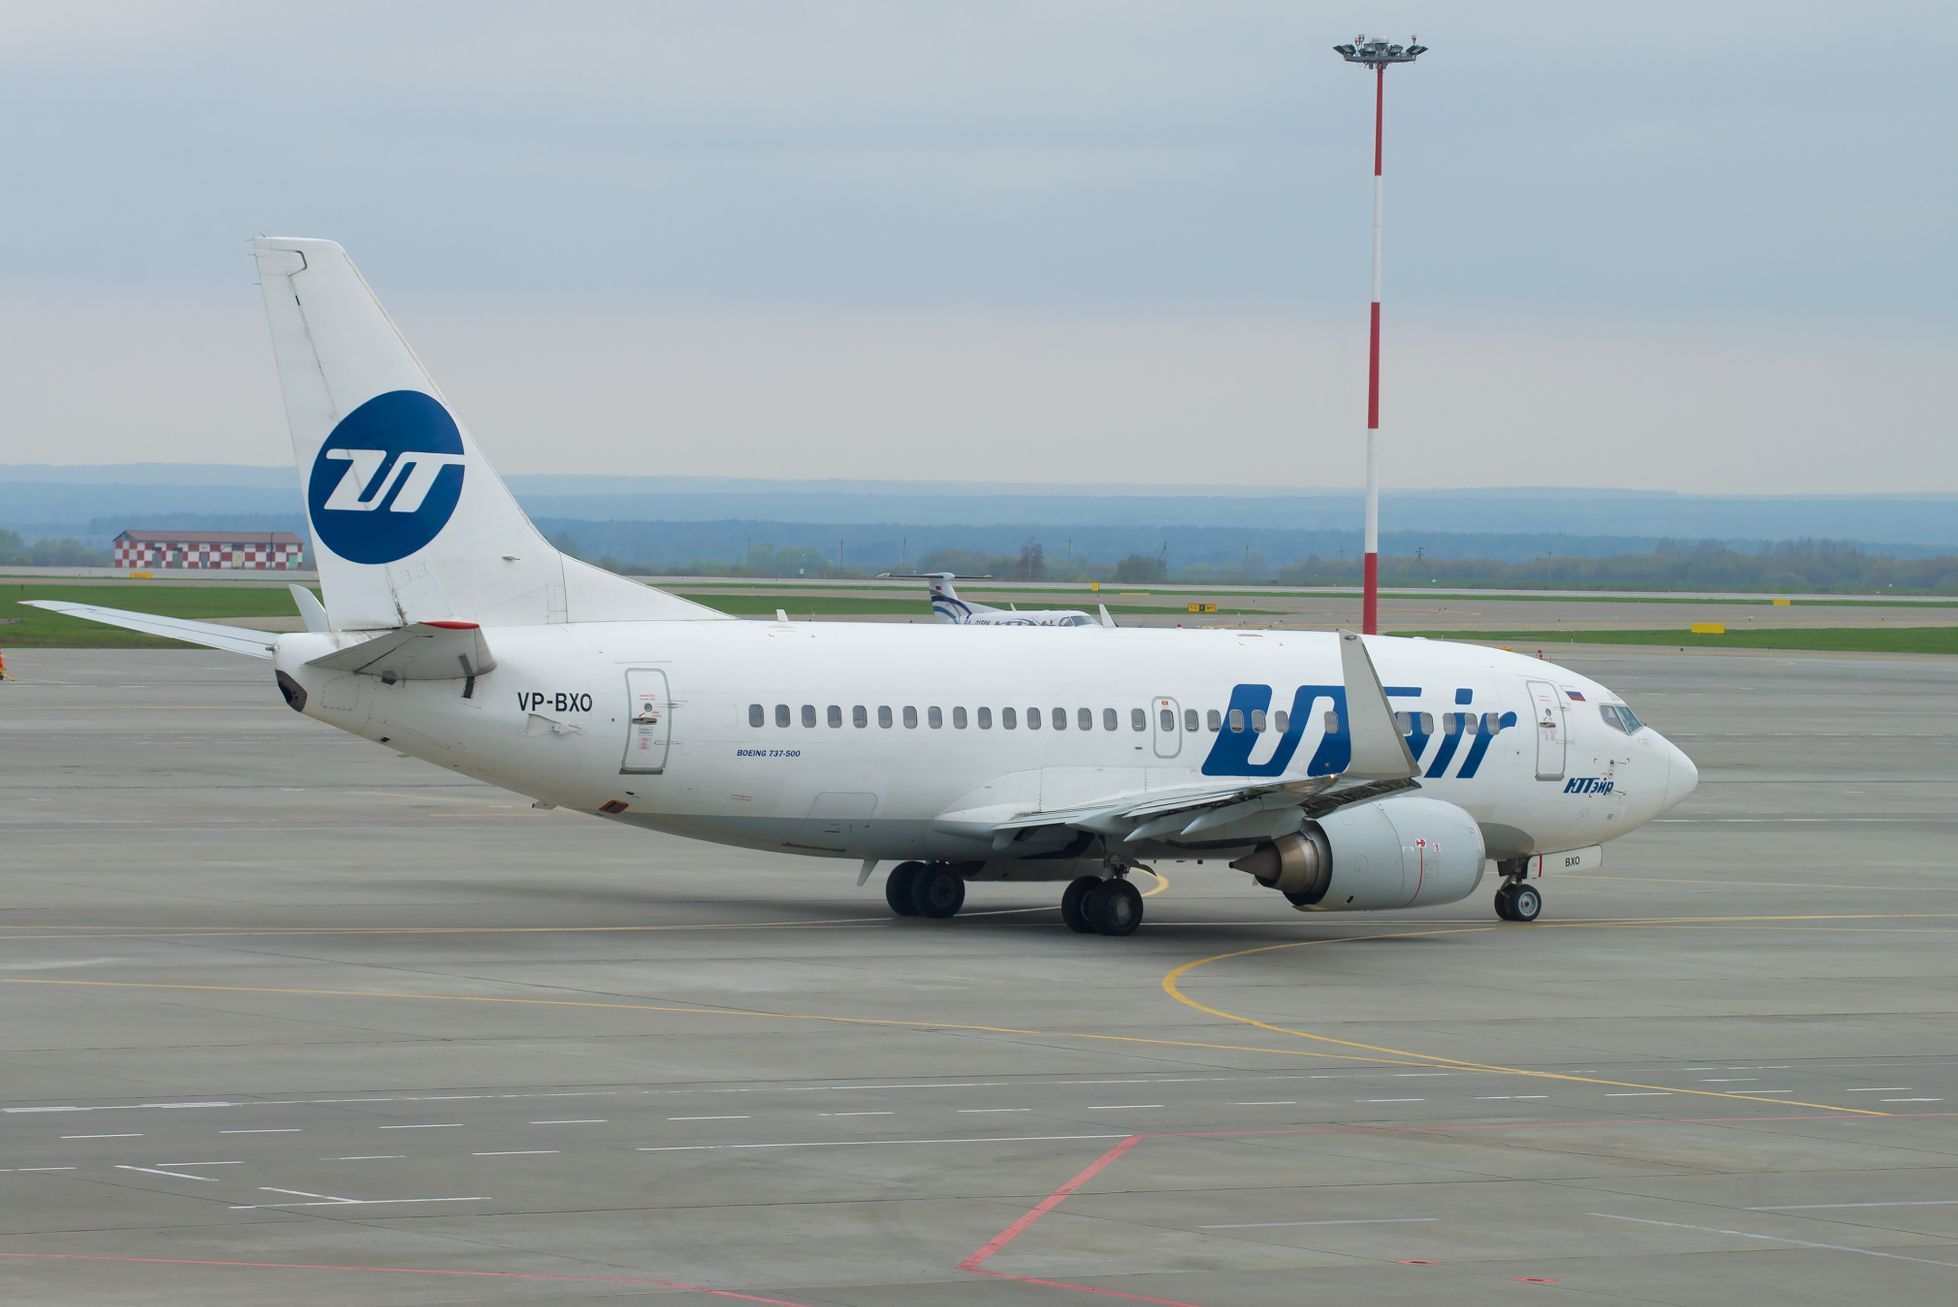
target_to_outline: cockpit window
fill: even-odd
[[[1634,734],[1641,729],[1643,724],[1630,709],[1620,705],[1600,704],[1600,711],[1606,723],[1629,735]]]

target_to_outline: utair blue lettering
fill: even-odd
[[[1252,761],[1267,733],[1250,728],[1268,712],[1275,692],[1273,686],[1241,683],[1233,688],[1224,723],[1201,767],[1204,776],[1274,777],[1285,773],[1310,732],[1324,730],[1305,770],[1311,776],[1339,774],[1351,763],[1351,741],[1343,685],[1303,685],[1296,689],[1283,731],[1262,761]],[[1478,772],[1497,733],[1515,727],[1519,719],[1513,710],[1491,715],[1462,711],[1444,715],[1439,748],[1422,773],[1428,779],[1444,778],[1465,737],[1469,743],[1456,777],[1471,780]],[[1426,728],[1430,717],[1409,705],[1400,717],[1409,751],[1419,765],[1436,733]],[[1424,692],[1420,686],[1383,686],[1389,700],[1418,700]],[[1465,707],[1473,702],[1473,689],[1461,688],[1454,691],[1455,704]],[[1231,721],[1241,723],[1241,730],[1228,729]]]

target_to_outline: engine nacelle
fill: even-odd
[[[1478,824],[1463,808],[1443,801],[1410,795],[1351,805],[1310,823],[1298,833],[1267,842],[1229,864],[1282,893],[1300,910],[1372,910],[1451,903],[1469,896],[1479,883],[1487,856]]]

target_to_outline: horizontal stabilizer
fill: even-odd
[[[272,658],[276,634],[222,624],[148,614],[93,605],[51,600],[21,601],[26,605],[86,620],[229,652],[265,659]]]
[[[423,622],[396,629],[309,661],[308,666],[394,680],[453,680],[477,676],[492,670],[496,665],[480,626],[470,622]]]

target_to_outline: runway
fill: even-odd
[[[1605,1303],[1939,1303],[1958,1293],[1958,879],[1950,872],[1958,662],[1581,651],[1571,664],[1611,686],[1699,762],[1699,792],[1667,818],[1608,847],[1603,871],[1545,882],[1546,916],[1533,927],[1498,923],[1484,891],[1448,909],[1307,917],[1225,868],[1169,865],[1136,937],[1073,936],[1060,925],[1053,887],[977,884],[958,920],[894,919],[852,863],[770,856],[642,835],[476,785],[294,715],[262,665],[207,652],[16,652],[0,698],[0,1288],[5,1303],[527,1304],[648,1298],[783,1304],[1500,1303],[1565,1288]]]

